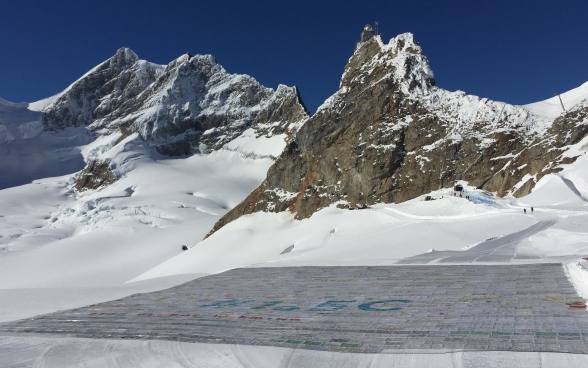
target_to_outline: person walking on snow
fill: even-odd
[[[526,215],[526,208],[524,208],[524,212]]]

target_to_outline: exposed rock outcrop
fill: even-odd
[[[437,87],[427,60],[412,34],[398,35],[385,45],[378,35],[359,45],[345,68],[340,87],[298,131],[268,173],[266,180],[240,204],[218,221],[211,233],[243,215],[261,211],[279,212],[289,210],[299,219],[309,217],[318,210],[337,202],[341,207],[380,203],[399,203],[440,188],[452,186],[455,180],[467,180],[471,184],[503,196],[509,194],[526,195],[543,175],[560,170],[559,164],[572,162],[575,158],[562,155],[568,145],[579,142],[588,132],[587,110],[585,101],[553,122],[534,115],[523,108],[465,94],[461,91],[449,92]]]
[[[110,168],[110,163],[107,161],[95,160],[91,160],[83,170],[78,175],[74,185],[75,188],[79,193],[87,190],[95,190],[109,185],[115,182],[117,178],[115,173]]]
[[[126,134],[136,132],[159,152],[168,155],[179,155],[206,152],[220,148],[248,129],[254,129],[255,134],[269,136],[279,134],[292,135],[309,116],[296,88],[281,85],[275,90],[264,87],[248,75],[228,74],[211,55],[184,55],[165,66],[156,65],[140,59],[130,49],[121,48],[113,57],[96,67],[69,87],[56,101],[44,110],[43,122],[46,130],[60,130],[70,126],[88,126],[91,130],[107,133],[119,130]]]

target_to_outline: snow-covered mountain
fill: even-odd
[[[127,48],[120,48],[115,55],[92,69],[59,94],[51,104],[42,109],[44,113],[43,121],[46,130],[58,131],[67,127],[88,126],[92,124],[95,119],[99,119],[111,113],[122,105],[128,100],[143,92],[161,73],[164,67],[140,60],[134,52]]]
[[[285,146],[288,139],[309,116],[296,88],[279,85],[276,90],[262,86],[253,78],[247,75],[229,74],[209,55],[183,55],[167,65],[157,65],[141,59],[129,48],[121,48],[110,58],[89,71],[57,95],[32,103],[17,104],[0,99],[0,169],[3,174],[0,178],[0,188],[25,184],[37,179],[68,174],[78,171],[88,164],[76,186],[80,190],[97,188],[110,183],[125,174],[112,165],[110,157],[103,162],[100,155],[135,132],[156,151],[169,156],[209,153],[222,148],[251,157],[277,157]],[[82,155],[82,147],[98,137],[112,137],[106,145]]]
[[[297,219],[308,218],[322,208],[335,204],[342,208],[353,208],[380,203],[400,203],[441,188],[453,186],[455,181],[463,180],[476,187],[504,196],[509,194],[519,197],[528,194],[542,176],[563,170],[561,165],[573,162],[581,153],[571,157],[565,154],[568,147],[581,141],[588,131],[588,102],[581,100],[555,119],[535,114],[527,108],[493,101],[461,92],[451,92],[437,87],[427,59],[411,33],[405,33],[394,38],[386,45],[378,35],[359,45],[345,68],[339,90],[325,102],[295,135],[284,152],[270,169],[266,180],[248,198],[219,221],[213,231],[243,215],[261,211],[295,213]]]
[[[222,147],[250,129],[249,135],[271,137],[278,136],[283,142],[287,135],[297,130],[308,115],[295,87],[280,86],[275,90],[263,86],[250,76],[227,73],[211,55],[183,55],[164,67],[142,60],[129,48],[120,48],[114,56],[94,68],[59,95],[55,101],[43,109],[43,123],[46,131],[59,131],[67,127],[87,126],[90,130],[108,134],[120,131],[125,137],[136,132],[160,153],[173,156],[197,153],[207,153]],[[281,150],[274,149],[260,154],[277,155]]]

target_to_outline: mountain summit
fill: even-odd
[[[566,155],[567,146],[577,143],[588,133],[588,105],[585,99],[553,120],[535,115],[525,108],[468,95],[461,91],[450,92],[437,87],[427,59],[412,34],[406,33],[393,38],[386,45],[378,35],[360,43],[346,65],[339,88],[298,131],[285,150],[268,172],[267,178],[248,198],[217,222],[212,232],[243,215],[261,211],[277,212],[291,211],[297,219],[307,218],[320,209],[336,203],[339,208],[358,208],[377,203],[399,203],[444,187],[452,187],[456,181],[463,180],[479,188],[504,196],[509,194],[520,196],[528,194],[542,176],[562,170],[560,164],[572,163],[578,155]]]
[[[281,85],[275,90],[263,86],[248,75],[230,74],[210,55],[183,55],[165,66],[158,65],[142,60],[129,48],[120,48],[116,54],[87,73],[67,89],[50,105],[44,109],[43,123],[46,130],[59,131],[71,126],[84,126],[104,134],[121,131],[124,137],[136,132],[160,153],[168,155],[180,155],[206,152],[222,147],[250,128],[256,136],[293,133],[308,116],[296,88]]]

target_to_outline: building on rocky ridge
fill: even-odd
[[[381,35],[381,33],[378,33],[377,28],[377,23],[379,22],[376,22],[376,29],[369,24],[366,24],[360,36],[360,41],[356,42],[355,46],[356,49],[362,44],[368,41],[374,37],[374,36]]]
[[[360,42],[365,42],[372,38],[375,34],[374,29],[370,24],[366,24],[368,25],[365,25],[363,30],[361,34]]]

